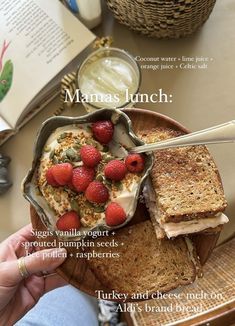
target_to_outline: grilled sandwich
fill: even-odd
[[[133,293],[154,293],[158,291],[163,293],[175,289],[180,286],[184,286],[193,283],[197,276],[201,276],[201,269],[199,260],[192,242],[186,237],[180,237],[172,240],[166,239],[157,241],[151,221],[148,220],[143,222],[118,230],[115,235],[99,238],[94,241],[95,246],[87,249],[97,256],[106,253],[115,252],[119,256],[114,258],[109,258],[93,257],[87,261],[94,274],[107,289],[111,289],[117,292],[127,294],[130,300]],[[114,241],[120,244],[118,247],[103,247],[98,244],[105,241],[111,243]]]
[[[155,162],[149,178],[144,189],[144,195],[158,239],[166,237],[170,238],[186,234],[190,234],[200,232],[217,232],[221,230],[221,226],[229,221],[223,213],[227,205],[220,177],[216,166],[206,146],[186,146],[188,147],[175,148],[160,150],[154,152]],[[142,133],[138,135],[147,143],[151,143],[164,140],[182,135],[180,132],[165,128],[156,128]]]

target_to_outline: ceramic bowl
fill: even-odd
[[[23,181],[22,185],[23,195],[35,209],[37,213],[48,230],[53,231],[56,235],[56,217],[54,211],[52,211],[44,198],[38,189],[36,178],[40,160],[46,143],[49,137],[57,128],[74,124],[83,124],[92,123],[101,120],[111,120],[115,125],[115,129],[121,130],[121,133],[117,133],[115,141],[122,144],[127,148],[144,144],[135,134],[133,131],[131,121],[127,115],[118,109],[101,109],[80,117],[70,117],[62,116],[50,118],[43,123],[41,128],[38,133],[34,149],[34,156],[31,168]],[[144,181],[151,169],[153,164],[153,158],[152,154],[148,153],[145,159],[145,168],[140,181],[135,192],[133,204],[125,222],[124,223],[114,227],[110,227],[105,224],[105,221],[100,222],[92,228],[82,227],[78,234],[66,236],[65,238],[73,238],[79,240],[87,234],[87,231],[104,230],[110,230],[119,228],[127,224],[131,220],[134,215],[136,208],[142,185]],[[63,238],[65,236],[59,236]]]

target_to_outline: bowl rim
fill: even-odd
[[[34,145],[33,153],[34,153],[31,167],[22,182],[21,188],[25,199],[28,200],[35,209],[43,223],[49,231],[56,231],[50,221],[44,210],[30,192],[30,187],[33,183],[32,181],[35,175],[44,146],[49,137],[57,128],[72,124],[91,123],[102,119],[96,116],[102,116],[106,113],[110,114],[110,120],[113,115],[117,114],[118,120],[123,119],[120,121],[126,123],[125,127],[130,138],[137,146],[145,143],[134,133],[131,120],[124,112],[118,109],[103,108],[85,115],[75,117],[65,116],[59,116],[51,117],[44,121],[38,131]],[[139,196],[144,182],[151,170],[154,162],[153,155],[152,153],[145,153],[148,159],[145,171],[142,176],[135,194],[135,200],[132,208],[133,214],[127,217],[125,222],[117,226],[111,227],[101,223],[92,228],[88,230],[107,230],[109,231],[117,229],[128,224],[133,217],[137,206]],[[76,236],[58,236],[61,238],[71,239],[77,241]],[[59,125],[53,127],[50,131],[51,123],[58,121]],[[45,131],[47,131],[46,137],[42,135]],[[41,138],[45,138],[44,142]],[[89,120],[94,118],[94,120]],[[50,132],[48,133],[48,128]]]

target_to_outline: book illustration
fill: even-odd
[[[4,12],[0,10],[0,125],[0,144],[6,141],[11,135],[16,134],[21,127],[25,124],[54,98],[59,94],[59,89],[61,78],[68,72],[76,69],[81,52],[95,39],[95,35],[91,32],[58,1],[49,1],[39,0],[37,1],[26,1],[15,8],[13,5]],[[28,81],[31,80],[29,87],[25,90],[22,80]],[[31,29],[31,22],[37,20],[41,23],[35,24],[35,29]],[[32,78],[31,71],[36,72],[37,78]],[[40,58],[35,66],[35,59]],[[26,9],[29,5],[31,9]],[[17,101],[17,105],[13,104]],[[19,3],[15,0],[14,3]]]
[[[8,92],[11,87],[12,83],[13,75],[13,64],[11,60],[10,59],[6,61],[4,65],[3,64],[3,58],[6,51],[9,46],[10,42],[7,43],[4,39],[2,50],[0,56],[0,102],[2,101]]]

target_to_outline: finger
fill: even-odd
[[[31,241],[35,239],[34,233],[32,231],[32,225],[31,223],[27,225],[22,228],[14,234],[14,235],[22,237],[26,240],[29,241]]]
[[[26,279],[25,278],[24,285],[26,287],[33,298],[36,303],[40,297],[44,294],[45,290],[45,282],[43,277],[34,275],[31,275],[31,276]]]
[[[12,241],[15,239],[21,239],[23,241],[31,241],[35,239],[35,237],[32,231],[32,224],[30,223],[8,237],[3,243],[7,242]]]
[[[33,254],[26,257],[25,258],[25,264],[27,269],[30,274],[33,274],[45,271],[51,271],[55,269],[60,265],[61,265],[67,256],[67,252],[65,248],[54,248],[52,249],[46,249],[39,251],[34,252]]]
[[[29,278],[25,280],[25,285],[33,298],[35,302],[37,302],[41,296],[50,291],[56,288],[64,286],[69,284],[62,278],[62,277],[55,273],[56,274],[52,274],[45,277],[40,277],[33,275],[29,277]]]
[[[22,252],[24,256],[25,254],[24,242],[30,242],[34,240],[36,240],[35,239],[32,232],[32,226],[33,225],[29,224],[24,227],[15,233],[10,236],[0,244],[0,261],[10,260],[9,259],[13,260],[18,257],[22,256]]]
[[[69,284],[68,283],[68,282],[64,280],[61,276],[57,274],[52,274],[54,275],[49,275],[45,277],[45,293],[50,291],[56,288],[61,287]]]
[[[16,238],[14,243],[9,242],[4,245],[5,246],[0,247],[0,263],[3,262],[12,260],[14,261],[19,258],[23,256],[27,256],[31,254],[37,250],[33,244],[34,243],[29,243],[29,244],[19,241],[18,242]]]
[[[24,258],[25,266],[27,270],[30,275],[38,273],[44,271],[50,271],[55,269],[64,262],[67,255],[66,249],[62,248],[54,248],[52,249],[47,249],[33,253],[32,255],[27,256]],[[7,261],[0,264],[0,286],[13,286],[17,284],[22,280],[22,276],[19,269],[17,260],[12,261]]]

